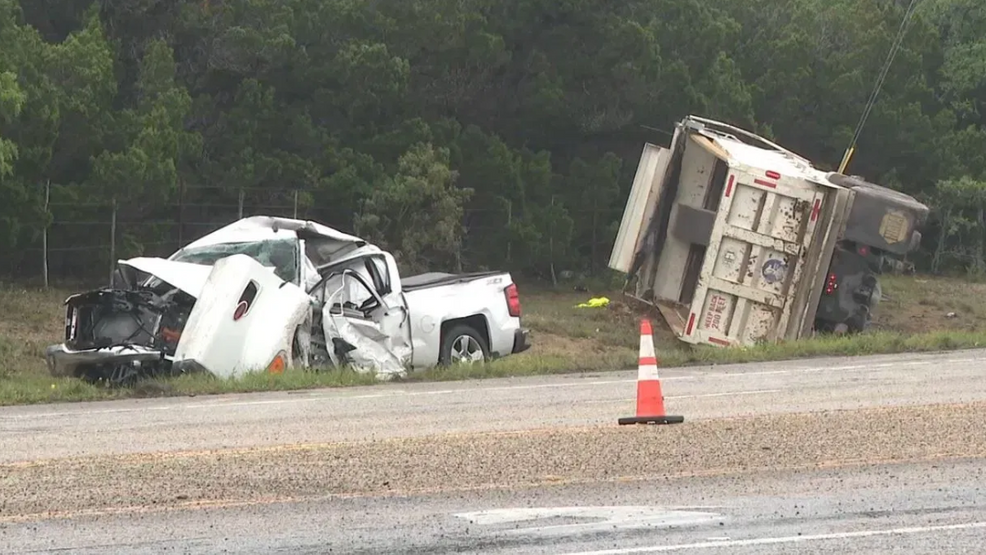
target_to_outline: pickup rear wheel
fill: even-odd
[[[478,331],[467,325],[460,324],[450,327],[443,337],[439,363],[443,365],[462,364],[472,364],[482,362],[489,359],[489,348],[486,341]]]

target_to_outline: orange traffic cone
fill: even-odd
[[[670,416],[665,414],[664,401],[661,385],[658,374],[658,363],[655,352],[650,321],[642,319],[641,326],[637,387],[636,417],[624,417],[618,420],[619,425],[636,424],[675,424],[684,422],[684,416]]]

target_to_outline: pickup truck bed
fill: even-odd
[[[430,272],[404,278],[401,279],[401,285],[403,290],[408,292],[459,283],[463,283],[483,278],[496,276],[503,272],[479,272],[460,274],[453,274],[437,272]]]

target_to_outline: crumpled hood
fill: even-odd
[[[153,275],[197,299],[198,299],[203,288],[212,270],[211,266],[172,261],[160,258],[148,257],[139,257],[131,259],[118,261],[119,265],[128,266],[142,272]]]

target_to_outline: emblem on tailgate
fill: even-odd
[[[764,279],[768,284],[773,284],[783,280],[786,274],[787,266],[785,262],[779,259],[769,259],[764,264],[761,272]]]

